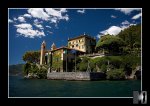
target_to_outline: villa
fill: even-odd
[[[42,42],[41,47],[41,48],[40,65],[45,64],[49,66],[50,68],[49,72],[50,71],[51,72],[55,71],[56,72],[71,72],[76,71],[76,68],[74,67],[76,63],[76,58],[77,56],[86,54],[93,53],[95,52],[96,40],[96,39],[88,35],[84,34],[85,35],[81,35],[74,38],[68,39],[68,46],[64,46],[60,47],[57,48],[55,44],[53,43],[51,46],[51,50],[46,50],[46,42],[44,41]]]

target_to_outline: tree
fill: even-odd
[[[125,42],[120,38],[119,37],[107,34],[107,35],[102,36],[98,42],[97,41],[96,48],[98,50],[102,50],[103,48],[106,52],[107,51],[112,54],[117,54],[122,52],[122,48],[125,44]]]
[[[101,67],[101,71],[105,73],[106,73],[107,69],[107,65],[103,64]]]
[[[28,75],[29,71],[30,73],[31,68],[31,64],[27,62],[24,66],[23,71],[24,74],[27,75]]]
[[[87,71],[88,63],[89,60],[90,62],[90,58],[84,57],[81,59],[81,62],[77,64],[77,69],[80,71]],[[79,60],[80,62],[80,59]]]
[[[125,79],[125,71],[124,73],[123,69],[112,69],[114,70],[107,71],[106,76],[107,74],[107,79],[112,80]]]
[[[122,61],[121,68],[123,68],[126,74],[126,75],[130,75],[132,72],[136,67],[136,66],[140,66],[141,64],[141,58],[137,56],[133,55],[129,54],[131,55],[121,56],[123,63]]]
[[[136,49],[134,48],[138,48],[139,51],[141,49],[139,49],[141,46],[141,24],[137,24],[139,25],[133,25],[127,28],[122,31],[117,35],[116,36],[120,38],[124,41],[125,41],[126,45],[126,46],[125,50],[129,52],[127,53],[131,53],[131,51],[135,51]]]
[[[38,51],[30,51],[26,52],[23,56],[23,60],[26,62],[32,63],[36,63],[39,62],[40,58],[40,52]]]

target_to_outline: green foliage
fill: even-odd
[[[32,64],[31,67],[30,71],[28,72],[36,74],[37,73],[39,69],[36,65],[37,64]]]
[[[95,59],[90,59],[89,63],[91,70],[91,72],[97,72]]]
[[[26,52],[23,56],[23,60],[26,62],[32,63],[36,63],[39,62],[40,58],[40,52],[38,51],[30,51]]]
[[[130,75],[135,68],[141,64],[141,58],[134,55],[124,55],[120,56],[108,56],[100,57],[92,59],[86,58],[88,57],[83,57],[80,63],[77,64],[77,67],[79,71],[85,71],[87,70],[88,62],[89,60],[90,64],[89,63],[92,72],[96,72],[97,71],[96,66],[98,66],[101,71],[107,74],[107,79],[115,80],[116,79],[124,79],[125,77],[125,75]],[[111,69],[109,70],[111,71],[107,71],[107,68]],[[108,66],[108,62],[109,60],[109,64]]]
[[[107,51],[112,54],[114,54],[122,51],[122,49],[121,49],[125,44],[125,42],[120,38],[116,36],[111,35],[107,34],[109,35],[106,35],[102,37],[101,38],[97,43],[96,45],[96,49],[98,50],[105,49],[105,51]]]
[[[53,63],[52,66],[54,70],[59,69],[57,68],[62,68],[63,66],[63,61],[61,59],[61,54],[54,54],[53,57],[53,61],[52,59]]]
[[[77,70],[82,71],[86,71],[88,66],[88,61],[90,61],[90,58],[84,57],[81,59],[81,62],[77,64]],[[79,58],[79,60],[80,60],[80,59]]]
[[[80,57],[76,57],[76,63],[80,63],[82,61]]]
[[[137,66],[141,65],[141,58],[137,56],[131,55],[127,55],[125,56],[121,56],[122,60],[122,62],[121,66],[124,70],[125,71],[127,72],[129,70],[134,70],[136,67]]]
[[[120,68],[121,65],[123,61],[122,60],[121,56],[107,56],[109,57],[108,61],[109,59],[109,64],[110,64],[115,68]]]
[[[87,62],[91,59],[87,57],[82,57],[82,62],[85,63],[89,63]]]
[[[104,57],[103,57],[92,59],[92,63],[93,62],[100,68],[102,72],[106,72],[106,71],[108,67],[107,64],[108,66],[108,61],[109,63],[109,68],[112,68],[110,69],[115,68],[120,68],[121,62],[122,64],[122,60],[121,56],[106,56]]]
[[[82,62],[79,64],[77,64],[77,70],[85,72],[87,69],[88,63],[84,63]]]
[[[133,26],[135,25],[128,27],[130,28],[127,28],[120,32],[117,36],[122,39],[123,39],[124,42],[125,40],[126,45],[125,52],[129,54],[134,53],[132,54],[137,54],[137,52],[131,52],[136,50],[133,48],[138,48],[138,52],[140,52],[141,44],[141,24],[137,25]]]
[[[36,64],[30,63],[26,63],[24,66],[24,70],[23,71],[24,75],[29,75],[27,74],[31,73],[38,76],[36,77],[38,78],[46,78],[47,76],[47,71],[48,67],[43,66],[45,65],[40,66],[40,68],[38,68],[38,66]]]
[[[28,75],[29,71],[30,73],[31,68],[31,64],[27,62],[24,66],[23,73],[24,75]]]
[[[122,54],[133,54],[137,56],[140,56],[141,48],[140,50],[141,46],[141,24],[137,25],[133,25],[125,29],[118,34],[119,35],[113,36],[108,34],[101,37],[99,41],[98,41],[96,45],[96,49],[100,52],[102,52],[104,49],[105,54],[108,53],[115,55]]]
[[[107,65],[103,64],[101,67],[101,71],[105,73],[106,73],[107,69]]]
[[[37,72],[37,76],[40,78],[46,79],[47,77],[47,69],[43,68],[40,68]]]
[[[114,68],[119,69],[121,68],[124,69],[125,72],[128,73],[128,71],[133,70],[137,67],[135,66],[139,66],[141,63],[141,58],[137,56],[133,55],[125,55],[123,56],[108,56],[100,57],[93,59],[90,60],[90,66],[92,70],[95,70],[96,66],[97,65],[100,69],[101,71],[106,72],[106,70],[107,68],[114,69]],[[108,64],[108,60],[109,62],[109,67]],[[85,64],[87,64],[86,62]]]
[[[124,73],[123,69],[112,69],[114,70],[107,71],[106,76],[107,74],[107,79],[112,80],[125,79],[125,71]]]

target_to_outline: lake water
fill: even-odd
[[[141,80],[134,80],[116,81],[106,81],[108,80],[102,81],[75,81],[57,80],[38,79],[24,79],[20,76],[10,76],[9,79],[9,97],[133,97],[133,91],[140,91],[141,89]]]

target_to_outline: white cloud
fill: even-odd
[[[34,21],[34,25],[38,28],[40,29],[44,29],[42,25],[39,23],[43,23],[44,22],[37,20],[39,19],[35,19]]]
[[[45,8],[45,10],[49,16],[50,18],[49,19],[52,23],[56,23],[60,20],[64,20],[68,21],[69,19],[68,15],[64,13],[68,12],[67,11],[65,8],[57,9],[49,8]],[[63,15],[64,14],[66,15]]]
[[[49,8],[44,8],[46,9],[42,8],[30,8],[28,11],[28,13],[32,15],[34,18],[38,18],[43,20],[50,21],[52,23],[56,23],[60,21],[58,20],[64,20],[68,21],[69,19],[68,15],[66,14],[67,10],[64,8],[57,9]]]
[[[8,18],[8,23],[13,23],[13,20],[9,19]]]
[[[35,26],[40,29],[44,29],[42,25],[40,24],[34,23]]]
[[[47,28],[51,28],[51,26],[46,26]]]
[[[22,16],[29,18],[33,17],[29,14],[25,14]]]
[[[53,32],[49,31],[47,31],[48,33],[53,34]]]
[[[58,10],[50,8],[45,8],[45,10],[48,14],[48,15],[60,18],[60,19],[64,19],[64,16],[63,18],[62,13],[68,12],[65,10],[67,9],[58,9],[60,10],[56,9]]]
[[[59,10],[63,13],[67,12],[66,8],[62,8]]]
[[[116,16],[112,15],[111,14],[111,18],[118,18]]]
[[[32,25],[30,24],[25,23],[23,24],[13,25],[16,26],[17,28],[28,29],[28,28],[31,29],[32,27]]]
[[[102,31],[101,33],[105,35],[105,34],[116,35],[121,31],[121,28],[117,26],[112,26],[110,27],[106,30]]]
[[[16,21],[17,21],[17,18],[14,17],[13,20]]]
[[[30,8],[28,11],[29,15],[30,14],[35,18],[39,18],[47,21],[49,17],[49,16],[46,12],[45,13],[43,8],[42,8]]]
[[[24,17],[20,16],[19,15],[18,20],[21,22],[26,22]]]
[[[127,15],[129,15],[131,12],[137,10],[135,11],[140,11],[142,9],[138,8],[117,8],[114,10],[118,10],[122,12]]]
[[[50,19],[51,21],[51,23],[57,23],[58,22],[56,17],[54,17]]]
[[[30,24],[19,24],[14,26],[18,27],[17,28],[17,33],[18,31],[19,35],[30,38],[39,37],[40,38],[46,35],[45,34],[42,30],[41,32],[37,30],[33,30],[32,25]]]
[[[121,30],[121,28],[117,26],[113,26],[109,27],[109,28],[105,30],[100,32],[101,33],[97,35],[97,36],[99,39],[101,35],[105,35],[108,34],[113,35],[117,35]]]
[[[44,22],[42,21],[38,21],[40,20],[36,19],[35,18],[34,23],[39,24]]]
[[[67,9],[65,8],[59,8],[55,9],[51,8],[29,8],[25,14],[18,16],[18,18],[14,17],[12,21],[16,24],[14,25],[17,29],[17,32],[21,35],[26,36],[24,37],[34,38],[36,36],[38,37],[45,36],[44,32],[43,29],[44,31],[44,26],[42,25],[45,20],[49,25],[50,23],[50,26],[47,25],[46,27],[49,28],[51,28],[51,23],[53,23],[55,28],[59,29],[58,28],[58,24],[61,20],[68,21],[69,19],[69,17],[67,13]],[[30,18],[34,19],[30,21],[33,21],[33,26],[30,24],[24,22],[29,21],[24,19],[28,19],[26,18]],[[22,22],[22,24],[17,24],[18,20],[20,22]],[[51,33],[52,35],[52,32],[48,32]],[[10,19],[9,22],[11,22]]]
[[[111,26],[107,29],[99,32],[99,34],[97,34],[97,38],[100,38],[100,36],[108,34],[112,35],[116,35],[119,34],[120,31],[125,29],[132,25],[136,25],[136,24],[128,22],[127,20],[126,20],[122,22],[120,26]]]
[[[126,20],[122,22],[120,26],[121,29],[123,30],[129,27],[129,26],[136,25],[134,22],[131,23]]]
[[[102,34],[97,34],[97,36],[95,37],[100,38],[101,35],[102,37]]]
[[[140,13],[132,17],[133,20],[134,18],[135,20],[141,17],[142,15],[142,13]]]
[[[130,23],[126,20],[121,23],[123,25],[129,25]]]
[[[77,10],[78,13],[84,14],[85,13],[85,9],[81,9],[83,10]]]
[[[17,31],[19,34],[25,37],[33,38],[36,37],[42,38],[40,37],[45,36],[44,32],[43,31],[41,32],[37,30],[29,29],[24,29],[18,28]]]

